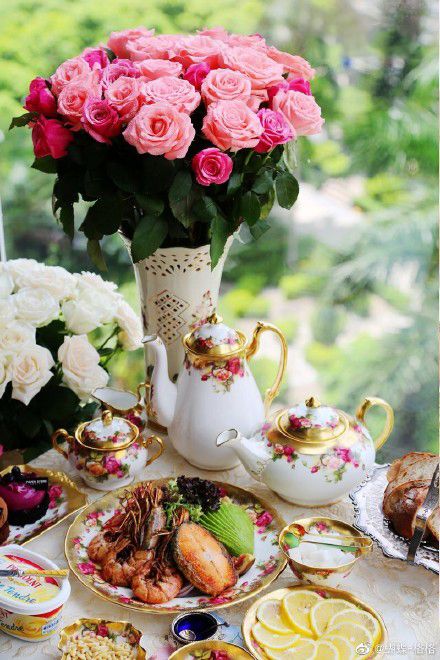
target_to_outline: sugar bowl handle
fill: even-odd
[[[145,448],[148,449],[154,440],[159,446],[157,452],[147,460],[145,465],[148,466],[158,458],[160,457],[164,450],[163,442],[161,438],[155,435],[150,436],[142,439],[142,443]]]
[[[53,433],[51,437],[52,447],[59,453],[68,461],[68,455],[66,451],[59,446],[58,442],[58,438],[61,437],[69,443],[74,441],[74,438],[70,435],[68,433],[65,429],[59,429]]]
[[[385,410],[386,416],[385,424],[383,430],[373,441],[376,450],[380,449],[388,439],[393,429],[394,423],[394,412],[391,406],[383,399],[376,397],[366,397],[362,404],[359,407],[356,412],[356,416],[365,426],[365,415],[370,408],[377,405],[381,407]]]
[[[252,338],[246,352],[246,358],[250,360],[259,349],[261,334],[267,331],[273,332],[278,338],[280,343],[280,357],[278,370],[273,386],[266,390],[264,400],[264,407],[265,415],[267,416],[271,404],[275,397],[278,395],[287,365],[287,357],[288,353],[287,344],[284,336],[280,330],[274,325],[268,323],[258,322],[254,330]]]

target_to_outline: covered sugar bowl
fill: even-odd
[[[102,412],[101,416],[79,425],[73,436],[63,429],[59,429],[52,434],[52,444],[55,449],[64,456],[79,473],[87,485],[95,489],[108,491],[128,485],[141,470],[159,457],[163,451],[162,439],[154,435],[144,438],[140,434],[138,427],[128,420],[114,415],[107,409]],[[158,451],[152,456],[148,458],[148,449],[154,440],[159,446]],[[58,445],[58,438],[62,438],[68,442],[65,450]]]
[[[393,428],[394,416],[391,406],[383,400],[376,397],[366,397],[354,416],[333,407],[322,405],[314,396],[305,402],[278,412],[251,437],[247,438],[235,429],[226,430],[217,437],[217,446],[226,444],[234,450],[248,472],[255,478],[263,482],[285,500],[304,506],[322,506],[334,503],[363,481],[374,464],[376,450],[380,448],[388,438]],[[376,405],[385,409],[386,419],[383,431],[373,440],[364,422],[365,415],[369,408]]]

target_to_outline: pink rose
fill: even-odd
[[[166,76],[141,84],[141,92],[147,103],[167,102],[175,107],[181,112],[185,112],[190,115],[200,103],[200,95],[193,86],[192,84],[185,80],[172,76]]]
[[[65,86],[60,93],[58,99],[58,112],[66,118],[71,126],[72,130],[78,130],[82,127],[81,122],[84,106],[90,96],[100,96],[100,87],[98,83],[91,86],[89,82],[82,80],[77,80]]]
[[[266,41],[262,35],[256,33],[251,35],[235,34],[230,34],[228,41],[229,46],[241,46],[248,47],[261,51],[265,53],[267,49]]]
[[[182,69],[182,65],[178,62],[174,62],[162,59],[145,59],[147,60],[138,61],[133,64],[139,72],[144,81],[152,80],[164,76],[180,76]]]
[[[139,81],[137,79],[125,76],[121,76],[108,86],[105,92],[105,96],[109,102],[110,106],[116,110],[121,121],[125,123],[132,119],[139,110],[141,102]]]
[[[298,135],[311,135],[320,133],[324,120],[321,116],[321,110],[313,97],[297,91],[289,90],[287,92],[279,91],[272,100],[272,108],[281,112],[291,124]]]
[[[253,89],[263,89],[282,81],[283,66],[272,59],[268,57],[262,52],[256,53],[254,48],[242,46],[238,46],[224,49],[222,53],[222,61],[225,67],[242,72],[250,78]]]
[[[197,182],[202,185],[207,186],[211,184],[222,184],[228,180],[232,171],[233,165],[233,161],[228,155],[214,147],[202,150],[193,157],[192,162],[192,168],[195,173]],[[235,369],[235,362],[231,359],[226,366],[233,373],[238,373],[229,366],[232,365]],[[240,367],[240,358],[235,358],[238,362],[238,370]]]
[[[258,144],[260,136],[263,132],[263,128],[256,114],[241,100],[234,100],[232,101],[219,101],[209,105],[203,123],[202,131],[206,138],[222,150],[230,150],[234,152],[244,148],[253,148]]]
[[[222,368],[216,368],[218,369],[214,369],[212,373],[215,378],[221,382],[223,382],[227,380],[232,376],[231,372],[226,369]]]
[[[103,69],[109,65],[109,59],[107,53],[103,47],[99,47],[97,48],[87,48],[83,51],[81,56],[89,65],[91,69],[97,68],[99,69]]]
[[[269,97],[266,89],[260,89],[256,90],[254,89],[247,103],[250,108],[256,113],[259,109],[261,104],[267,102]]]
[[[198,30],[197,33],[202,36],[208,36],[215,39],[226,43],[229,38],[229,33],[222,27],[219,26],[211,28],[203,28],[202,30]]]
[[[267,51],[267,55],[276,62],[282,65],[283,69],[283,73],[289,73],[288,79],[292,78],[301,78],[307,80],[311,80],[315,74],[315,70],[311,67],[310,63],[303,58],[302,57],[281,51],[274,47],[270,47]]]
[[[136,66],[128,59],[120,59],[116,58],[103,72],[102,81],[103,86],[106,87],[122,76],[134,78],[140,78],[140,72]]]
[[[62,495],[63,491],[63,490],[62,486],[58,485],[52,485],[49,489],[49,497],[52,499],[57,499]]]
[[[275,146],[288,142],[294,138],[295,134],[293,129],[282,113],[265,108],[263,108],[256,113],[260,120],[263,130],[259,143],[255,146],[255,151],[259,153],[265,153],[272,150]]]
[[[234,374],[238,374],[241,370],[241,361],[239,357],[235,357],[228,360],[227,364],[227,368]],[[231,166],[232,168],[232,164],[231,162]]]
[[[266,527],[273,521],[273,517],[269,512],[265,511],[258,517],[256,521],[256,525],[259,527]]]
[[[101,637],[108,637],[109,635],[109,631],[108,627],[104,624],[103,623],[99,623],[96,630],[96,634]]]
[[[47,119],[41,114],[39,118],[32,126],[32,138],[35,156],[41,158],[49,155],[56,159],[63,157],[67,154],[67,147],[73,139],[73,135],[71,131],[64,127],[62,123],[55,119]]]
[[[92,136],[98,142],[110,144],[111,142],[110,138],[116,136],[120,131],[120,120],[117,111],[112,107],[107,99],[92,98],[88,99],[84,106],[83,112],[82,123],[84,130]]]
[[[162,34],[162,35],[147,37],[143,36],[128,42],[127,45],[128,57],[134,61],[141,61],[147,59],[171,59],[175,52],[176,42],[181,39],[181,35],[170,35]]]
[[[41,113],[47,117],[54,117],[57,113],[57,105],[56,100],[52,93],[48,87],[46,80],[40,77],[38,77],[31,81],[29,88],[29,93],[25,100],[24,108],[31,112]]]
[[[219,55],[224,46],[223,42],[216,40],[209,36],[199,35],[181,38],[176,44],[173,58],[187,68],[191,65],[203,62],[207,62],[211,68],[215,68],[219,66]]]
[[[224,69],[217,69],[212,71],[208,74],[203,82],[201,89],[202,97],[206,105],[221,100],[228,100],[241,99],[247,103],[251,95],[251,80],[241,72],[226,68]]]
[[[53,94],[57,96],[66,85],[72,82],[81,80],[86,81],[90,81],[99,77],[99,71],[92,72],[88,63],[82,57],[77,57],[66,61],[59,66],[51,77],[52,89]]]
[[[319,470],[319,466],[315,465],[311,467],[311,473],[313,473],[313,474],[318,472]]]
[[[267,91],[268,95],[268,100],[271,101],[276,94],[281,90],[284,91],[288,91],[289,89],[289,83],[288,81],[283,79],[282,81],[273,86],[269,87]]]
[[[133,29],[129,29],[111,33],[107,45],[119,58],[126,58],[130,55],[127,50],[127,46],[128,42],[135,40],[140,37],[148,37],[154,35],[154,30],[148,30],[143,26]]]
[[[293,78],[288,83],[288,89],[301,92],[307,95],[311,95],[311,89],[310,82],[302,78]]]
[[[184,75],[184,79],[188,81],[198,90],[200,90],[202,84],[211,69],[210,65],[206,62],[200,62],[202,63],[193,64],[188,67]]]
[[[103,464],[108,473],[113,474],[117,474],[121,466],[120,461],[115,458],[115,456],[110,454],[110,455],[104,457]]]
[[[169,160],[184,157],[195,135],[195,131],[188,114],[179,112],[175,106],[165,102],[159,102],[143,106],[139,112],[130,122],[124,132],[124,137],[127,142],[135,147],[139,154],[148,153],[155,155],[163,155]]]
[[[95,570],[95,566],[93,563],[89,562],[85,562],[83,563],[78,563],[77,566],[81,573],[85,575],[90,575],[94,574]]]

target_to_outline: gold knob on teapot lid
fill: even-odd
[[[241,352],[246,343],[246,338],[241,332],[231,328],[224,324],[222,319],[215,311],[203,321],[198,323],[194,329],[183,338],[183,342],[186,352],[199,358],[222,359],[227,359]]]
[[[113,416],[111,411],[107,409],[103,411],[101,416],[102,422],[104,426],[109,426],[112,424],[113,420]]]
[[[321,404],[319,400],[316,397],[312,396],[306,400],[305,403],[308,408],[317,408],[321,406]]]

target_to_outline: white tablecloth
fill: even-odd
[[[374,548],[373,553],[359,562],[350,577],[346,588],[378,610],[382,614],[389,632],[389,655],[407,659],[425,657],[440,657],[440,648],[438,614],[438,577],[421,567],[413,567],[402,562],[384,557],[380,549]],[[146,615],[106,602],[88,590],[72,575],[71,580],[72,594],[64,609],[64,626],[81,617],[96,617],[130,621],[139,629],[143,631],[151,653],[165,645],[172,617],[164,615]],[[252,490],[274,504],[288,523],[298,517],[310,515],[310,510],[286,503],[262,485],[251,479],[241,466],[229,471],[215,473],[196,470],[174,451],[166,439],[167,448],[163,455],[141,475],[141,479],[158,478],[180,474],[197,475],[229,482]],[[49,641],[41,643],[26,643],[0,632],[0,658],[59,658],[57,633]],[[68,527],[74,516],[27,545],[29,549],[44,554],[62,567],[66,565],[64,553],[64,539]],[[33,461],[32,465],[68,472],[70,477],[88,494],[90,500],[96,499],[103,494],[85,487],[81,479],[74,475],[66,461],[55,450],[50,450]],[[347,499],[330,507],[312,511],[333,516],[352,522],[353,518],[352,503]],[[242,604],[219,611],[229,622],[238,625],[242,622],[245,612],[254,600],[250,599]],[[287,566],[284,572],[268,589],[283,587],[296,582]]]

